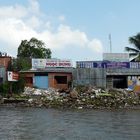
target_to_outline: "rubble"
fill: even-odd
[[[87,109],[99,109],[105,108],[109,109],[124,108],[134,108],[140,105],[140,95],[137,93],[136,93],[133,91],[125,89],[103,89],[90,86],[78,86],[74,88],[71,91],[69,90],[66,91],[62,90],[61,91],[56,89],[50,88],[46,90],[27,87],[26,87],[23,93],[17,97],[12,97],[18,99],[21,99],[19,98],[25,99],[26,102],[22,103],[19,104],[22,104],[23,106],[32,107],[38,107],[57,108],[68,108]]]

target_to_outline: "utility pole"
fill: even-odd
[[[110,53],[112,53],[112,45],[111,34],[109,34],[109,41],[110,49]]]

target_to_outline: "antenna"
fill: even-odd
[[[109,41],[110,49],[110,53],[112,53],[112,45],[111,34],[109,34]]]

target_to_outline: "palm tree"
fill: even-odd
[[[125,47],[125,49],[128,53],[129,51],[129,55],[132,59],[133,58],[134,61],[140,61],[140,33],[137,34],[137,35],[130,37],[129,38],[129,43],[133,45],[133,47]]]

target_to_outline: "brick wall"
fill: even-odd
[[[72,78],[72,73],[50,73],[48,74],[49,80],[49,87],[55,88],[58,89],[68,89],[69,83],[70,80],[71,82]],[[55,80],[55,76],[66,76],[67,78],[67,83],[65,84],[61,84],[57,83],[56,78]]]
[[[33,80],[34,74],[32,73],[22,73],[21,76],[23,76],[25,81],[25,86],[29,87],[33,87]]]

